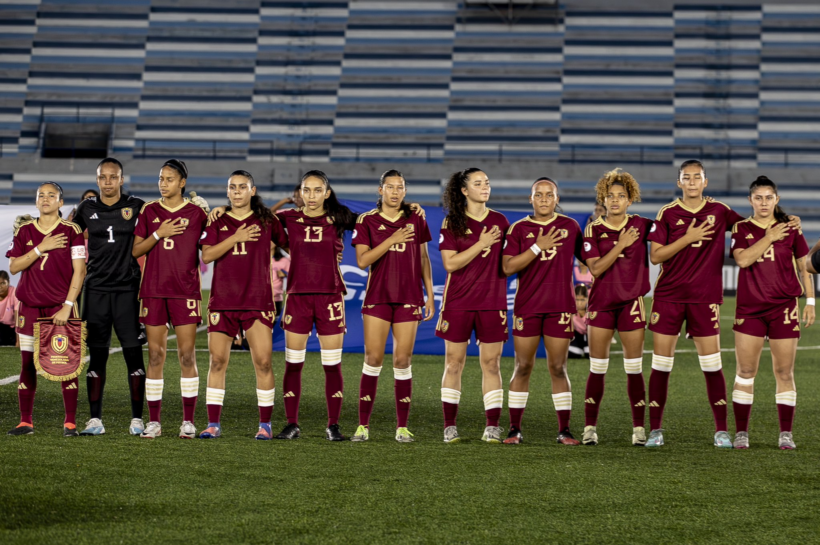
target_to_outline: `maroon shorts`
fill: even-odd
[[[390,323],[417,322],[421,322],[423,315],[422,310],[423,306],[406,304],[377,304],[373,305],[363,305],[361,314],[375,317]]]
[[[720,334],[720,305],[707,303],[681,303],[653,300],[650,317],[650,324],[648,329],[654,333],[666,335],[679,335],[684,321],[686,322],[686,333],[692,337],[708,337]]]
[[[771,312],[764,316],[751,318],[747,317],[741,318],[735,317],[733,331],[761,338],[767,337],[771,340],[790,339],[800,339],[800,318],[798,301],[794,300],[785,304],[780,308]]]
[[[513,336],[518,337],[540,337],[544,336],[556,338],[571,339],[574,337],[574,330],[572,324],[572,313],[537,313],[530,314],[514,315],[513,328]]]
[[[281,322],[283,330],[297,334],[307,335],[312,332],[314,324],[318,335],[327,336],[346,333],[344,294],[289,294],[286,301]]]
[[[37,321],[38,318],[50,318],[63,308],[63,304],[53,307],[27,307],[24,303],[20,302],[19,308],[17,314],[16,330],[19,335],[34,336],[33,326]],[[74,304],[69,318],[78,318],[77,303]]]
[[[587,325],[599,328],[624,332],[642,329],[646,327],[646,321],[644,301],[642,297],[635,300],[615,309],[600,311],[592,311],[588,313]]]
[[[267,312],[261,311],[237,310],[221,310],[217,311],[209,311],[208,316],[208,333],[222,333],[231,337],[235,337],[239,334],[240,330],[245,331],[249,330],[255,322],[259,321],[268,328],[272,328],[275,313],[271,311]]]
[[[486,344],[500,342],[506,342],[508,338],[507,319],[507,312],[495,310],[489,311],[476,311],[442,310],[440,314],[436,329],[436,336],[450,342],[461,343],[469,341],[474,330],[477,342]]]
[[[201,323],[201,301],[188,299],[145,298],[141,300],[140,323],[149,326],[166,326],[170,324],[175,327]]]

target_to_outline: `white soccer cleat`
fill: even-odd
[[[582,440],[582,445],[587,445],[594,446],[598,444],[597,427],[595,426],[585,426],[583,433]]]
[[[456,426],[448,426],[444,431],[444,442],[453,444],[460,442],[460,437],[457,431]]]
[[[645,446],[647,441],[646,432],[644,427],[633,427],[632,442],[633,446]]]
[[[486,442],[495,444],[496,443],[501,444],[501,439],[502,429],[497,426],[486,426],[483,435],[481,439]]]
[[[143,431],[139,437],[146,438],[150,438],[152,439],[161,436],[161,426],[160,422],[150,421]]]
[[[94,436],[101,435],[105,434],[105,429],[101,420],[97,418],[91,418],[86,424],[85,429],[78,434],[84,436]]]
[[[129,428],[129,434],[135,436],[141,435],[145,428],[145,425],[143,420],[139,418],[132,418]]]
[[[197,433],[196,429],[193,423],[189,421],[184,421],[180,428],[179,438],[192,439],[196,437]]]

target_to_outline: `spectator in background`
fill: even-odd
[[[297,208],[301,208],[305,205],[301,195],[301,182],[296,184],[294,188],[291,196],[286,198],[282,199],[272,206],[271,209],[274,213],[288,204],[293,204]]]
[[[571,340],[568,355],[569,359],[589,358],[589,350],[587,334],[587,330],[586,315],[588,299],[588,290],[586,285],[582,284],[577,284],[574,289],[577,313],[573,315],[572,322],[575,337]]]
[[[592,214],[588,218],[585,225],[588,225],[602,216],[606,213],[606,208],[601,203],[596,201]]]
[[[575,286],[582,285],[588,288],[591,288],[593,281],[593,276],[588,267],[582,262],[576,259],[573,269],[573,278]]]
[[[281,248],[272,243],[273,249],[271,266],[272,274],[272,287],[277,318],[281,316],[283,307],[283,303],[284,283],[288,273],[291,261],[289,257],[285,254]]]
[[[18,301],[15,294],[15,288],[10,285],[9,274],[5,271],[0,271],[0,346],[14,346],[18,343],[15,331],[16,312],[18,305]]]

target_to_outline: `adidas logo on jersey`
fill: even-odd
[[[723,406],[727,405],[727,402],[723,399],[720,400],[714,403],[714,406]]]
[[[652,401],[649,403],[649,407],[655,407],[655,408],[659,407],[659,405],[656,401]]]
[[[386,227],[384,225],[380,225],[378,229],[379,231],[384,230],[386,230]]]
[[[188,316],[195,317],[197,316],[197,312],[194,310],[192,310],[190,314],[188,314],[190,315]]]
[[[368,395],[365,396],[360,398],[361,401],[365,401],[368,402],[372,401],[372,398]]]
[[[596,404],[594,399],[591,397],[586,399],[585,398],[585,403],[590,404]]]
[[[607,238],[608,238],[608,237],[607,233],[603,233],[600,238],[602,239]]]
[[[221,231],[228,231],[228,227],[227,226],[223,226],[220,230]]]
[[[97,214],[95,213],[88,219],[99,219]]]
[[[469,235],[473,233],[472,232],[471,229],[467,229],[465,234]]]
[[[676,226],[683,225],[685,225],[685,222],[681,219],[679,219],[676,224]]]
[[[640,323],[642,321],[640,317],[637,317],[635,318],[633,323]]]
[[[411,398],[409,397],[405,397],[401,399],[400,398],[399,402],[404,403],[409,403],[411,402]]]
[[[754,237],[750,232],[748,235],[747,233],[746,239],[754,239]]]
[[[336,393],[331,396],[334,398],[343,398],[343,394],[341,391],[337,391]]]
[[[299,218],[295,221],[299,223],[304,223],[304,222],[303,218]]]
[[[284,398],[295,397],[295,394],[291,391],[289,391],[283,395]]]
[[[569,325],[565,330],[565,332],[572,332],[572,329]]]
[[[161,223],[160,219],[159,218],[155,218],[152,223]]]
[[[525,238],[535,238],[533,233],[528,233],[527,237]]]
[[[26,244],[26,246],[33,246],[33,243],[30,239]]]
[[[798,325],[796,325],[793,330],[794,331],[800,331],[800,326]]]

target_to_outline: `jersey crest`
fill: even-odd
[[[129,207],[125,208],[124,207],[121,211],[123,219],[127,220],[126,221],[130,220],[133,216],[133,209]]]

